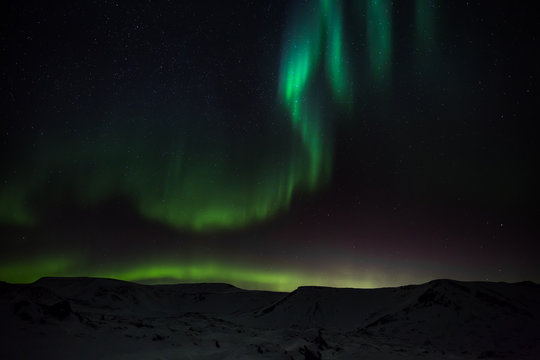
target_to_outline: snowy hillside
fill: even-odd
[[[479,358],[540,359],[540,286],[529,282],[517,283],[461,282],[450,280],[437,280],[421,285],[375,289],[347,289],[316,287],[301,287],[290,293],[243,290],[227,284],[144,285],[109,279],[87,278],[43,278],[33,284],[23,285],[0,283],[0,359],[311,359],[475,359]]]

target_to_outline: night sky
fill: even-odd
[[[539,16],[523,2],[467,1],[314,0],[310,1],[12,1],[2,14],[1,35],[0,232],[0,281],[31,282],[42,276],[101,276],[146,283],[225,282],[250,289],[291,290],[300,285],[363,287],[395,286],[441,278],[499,281],[540,281],[537,179],[533,174],[538,165],[536,124],[538,103]]]

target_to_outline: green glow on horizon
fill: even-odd
[[[371,73],[378,85],[383,85],[389,81],[392,57],[392,4],[390,0],[367,0],[367,39]]]
[[[16,261],[3,261],[0,265],[0,280],[15,283],[29,283],[35,281],[41,277],[48,276],[72,276],[71,271],[76,263],[75,259],[69,257],[51,256],[44,256],[43,258],[27,259]]]
[[[273,271],[247,267],[228,266],[220,263],[208,262],[203,262],[199,264],[178,265],[174,264],[164,265],[144,265],[117,272],[105,273],[100,275],[128,281],[136,281],[156,279],[173,279],[179,282],[223,282],[232,284],[242,288],[278,291],[291,291],[300,286],[324,286],[365,288],[375,286],[372,281],[360,281],[352,279],[334,278],[327,275],[309,275],[296,271]]]
[[[260,269],[251,267],[231,266],[219,262],[207,261],[181,263],[183,261],[154,263],[116,267],[104,266],[105,270],[87,270],[73,259],[68,256],[63,258],[55,257],[14,262],[0,265],[0,280],[15,283],[30,283],[46,276],[59,277],[63,276],[76,277],[87,276],[109,278],[134,282],[159,283],[165,279],[168,283],[172,281],[177,283],[188,282],[223,282],[247,289],[269,290],[276,291],[291,291],[300,286],[322,286],[368,288],[376,287],[376,283],[367,279],[360,280],[352,277],[346,278],[342,276],[330,276],[326,274],[316,274],[297,271],[279,271]]]

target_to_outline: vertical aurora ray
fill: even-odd
[[[415,3],[415,35],[414,39],[415,43],[414,59],[415,71],[419,74],[423,74],[421,82],[430,83],[430,86],[436,86],[440,78],[439,70],[442,59],[439,34],[437,30],[437,25],[439,22],[439,12],[440,2],[435,0],[417,0]]]
[[[434,43],[435,18],[436,16],[436,7],[433,0],[415,0],[415,33],[416,39],[415,39],[417,48],[421,51],[430,51]]]
[[[370,70],[377,86],[384,86],[388,83],[390,79],[392,55],[392,3],[388,0],[367,0],[367,39],[369,56]]]
[[[328,177],[331,168],[332,154],[330,139],[328,135],[329,125],[323,116],[324,112],[321,106],[318,91],[321,80],[318,75],[323,66],[329,81],[332,95],[338,102],[342,103],[349,99],[349,95],[347,83],[347,70],[344,54],[344,46],[342,28],[342,13],[341,1],[322,0],[305,6],[289,31],[284,45],[280,76],[280,94],[289,114],[293,129],[300,136],[302,144],[307,154],[308,169],[307,174],[307,182],[311,190]]]
[[[307,152],[307,171],[306,175],[308,184],[312,187],[318,183],[323,160],[321,156],[322,135],[320,127],[322,124],[309,113],[312,106],[316,106],[308,95],[308,91],[314,72],[317,68],[320,56],[321,42],[320,11],[317,7],[309,11],[305,18],[301,19],[294,24],[295,28],[291,33],[284,49],[281,72],[281,93],[287,106],[294,131],[300,136],[301,142]]]
[[[343,27],[342,8],[340,1],[333,1],[325,0],[323,3],[323,8],[325,12],[327,44],[326,61],[326,72],[330,82],[335,99],[341,104],[348,102],[351,96],[347,81],[349,74],[345,56]]]

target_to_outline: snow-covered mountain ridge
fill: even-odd
[[[439,359],[472,358],[539,359],[540,352],[540,285],[530,282],[513,283],[465,282],[450,280],[436,280],[423,284],[391,288],[365,289],[314,287],[300,287],[290,293],[245,290],[226,284],[144,285],[111,279],[89,278],[43,278],[32,284],[11,284],[0,282],[1,358],[66,358],[112,358],[213,359],[250,359],[254,358],[291,359],[341,359],[434,358]]]

